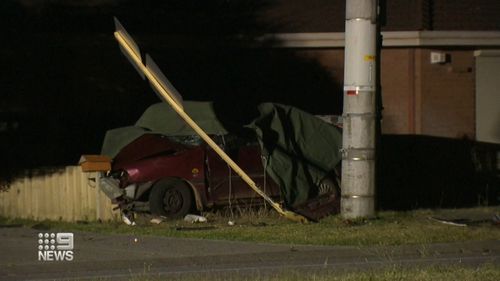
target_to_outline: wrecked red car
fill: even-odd
[[[147,77],[160,99],[168,102],[151,105],[133,126],[107,131],[103,145],[102,154],[114,159],[112,171],[102,181],[102,187],[110,198],[119,202],[122,212],[146,210],[159,215],[178,217],[187,213],[195,206],[199,209],[227,202],[257,199],[253,191],[210,149],[200,142],[189,144],[191,138],[196,142],[195,133],[208,141],[209,135],[220,136],[219,144],[236,164],[228,161],[234,169],[240,168],[254,180],[247,179],[248,184],[257,190],[254,183],[263,187],[265,193],[282,196],[285,208],[292,209],[318,210],[327,205],[324,213],[338,209],[339,201],[339,192],[333,181],[335,170],[342,158],[340,149],[342,138],[340,130],[297,108],[281,104],[268,102],[258,104],[235,102],[235,104],[185,101],[148,55],[143,64],[138,46],[115,17],[116,37],[124,54],[139,71],[143,79]],[[245,130],[251,130],[256,141],[234,137],[230,134]],[[215,144],[209,141],[211,148],[218,150]],[[266,175],[270,176],[276,183],[266,179]]]
[[[120,208],[125,215],[130,212],[149,212],[156,215],[174,218],[182,217],[191,211],[202,210],[219,206],[242,204],[252,205],[265,203],[263,199],[259,196],[197,135],[164,102],[149,106],[133,126],[112,129],[106,133],[101,154],[113,159],[111,169],[100,181],[100,187]],[[245,171],[264,192],[287,208],[314,220],[338,211],[340,203],[340,193],[339,174],[341,133],[338,128],[296,108],[267,102],[258,106],[259,114],[251,123],[231,132],[226,129],[211,102],[185,102],[184,109],[210,136],[241,169]]]
[[[123,148],[114,159],[111,172],[105,177],[101,179],[101,187],[106,194],[117,203],[124,212],[149,212],[153,214],[173,218],[180,218],[193,211],[231,204],[244,204],[249,205],[262,204],[263,200],[208,146],[198,136],[188,136],[175,138],[154,134],[145,134]],[[279,198],[280,191],[275,182],[265,175],[258,143],[254,140],[245,139],[226,135],[212,137],[240,167],[245,170],[254,181],[271,197]]]

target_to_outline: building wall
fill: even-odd
[[[391,48],[382,50],[381,64],[381,79],[384,108],[382,126],[383,133],[392,134],[417,134],[455,138],[468,137],[475,138],[475,88],[475,77],[473,50],[424,49],[410,48]],[[448,62],[441,64],[431,64],[430,60],[431,52],[440,52],[445,54]]]
[[[467,137],[474,138],[475,134],[475,119],[474,58],[472,50],[454,50],[403,48],[384,48],[381,55],[381,75],[382,99],[384,107],[382,125],[382,132],[386,134],[419,134],[455,138]],[[332,77],[339,85],[343,85],[343,65],[344,61],[343,50],[339,49],[317,49],[313,50],[297,50],[300,55],[316,60],[331,73]],[[443,64],[430,64],[430,58],[431,52],[441,52],[446,54],[449,61]]]
[[[384,109],[383,113],[382,128],[383,133],[392,134],[406,134],[415,133],[415,83],[412,78],[416,72],[414,60],[415,54],[414,49],[398,48],[393,49],[383,49],[381,57],[381,71],[382,97]],[[299,54],[308,58],[317,60],[322,66],[330,72],[332,79],[334,79],[338,85],[343,85],[344,67],[344,53],[342,49],[324,49],[304,50],[296,50]]]
[[[432,17],[431,8],[432,10],[432,5],[431,0],[389,0],[385,1],[379,1],[382,5],[379,20],[383,31],[397,31],[420,30],[427,30],[431,29]]]
[[[431,0],[432,16],[432,29],[437,30],[500,30],[500,1],[496,0]]]
[[[476,140],[480,141],[500,144],[500,57],[500,50],[483,50],[476,53],[476,128]],[[497,164],[500,170],[500,161],[497,160]]]
[[[420,63],[421,86],[420,93],[420,107],[419,114],[420,128],[417,129],[417,133],[427,135],[457,138],[464,137],[475,138],[475,117],[474,58],[472,50],[450,50],[420,49],[418,58]],[[449,62],[442,64],[430,64],[430,56],[432,51],[444,52],[447,55]]]
[[[413,77],[415,73],[414,56],[414,51],[410,49],[384,49],[381,55],[381,77],[382,99],[384,110],[383,109],[382,132],[389,134],[407,134],[415,132],[414,123],[415,116],[414,105],[415,87]]]
[[[380,23],[383,31],[435,30],[500,30],[500,1],[496,0],[386,0],[380,1],[381,7]],[[258,23],[272,28],[274,33],[315,32],[344,32],[345,0],[276,0],[257,7],[255,14]]]

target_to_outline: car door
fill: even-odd
[[[228,204],[229,199],[233,200],[235,203],[240,200],[259,199],[260,197],[249,185],[233,170],[212,149],[207,147],[207,173],[209,181],[209,188],[210,198],[215,202],[221,204]],[[276,184],[268,178],[264,181],[264,168],[261,160],[260,147],[256,141],[229,136],[226,136],[221,143],[221,148],[240,166],[261,189],[271,196],[275,196],[279,194],[279,190]]]

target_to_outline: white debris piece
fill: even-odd
[[[207,222],[207,218],[203,217],[203,216],[191,214],[189,214],[184,217],[184,221],[190,222],[193,223],[202,223]]]
[[[154,218],[150,220],[150,223],[157,224],[159,224],[163,222],[163,219],[161,218]]]
[[[135,221],[131,220],[126,214],[122,214],[122,221],[126,224],[130,226],[134,226],[136,225]]]

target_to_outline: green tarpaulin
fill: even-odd
[[[107,131],[104,140],[101,154],[109,156],[113,158],[119,153],[122,148],[144,134],[160,134],[168,136],[187,136],[196,134],[178,115],[167,103],[158,103],[152,105],[146,109],[134,126],[119,128]],[[199,102],[187,101],[183,103],[184,109],[197,124],[207,133],[213,135],[218,135],[227,134],[226,130],[216,117],[211,102]]]
[[[342,142],[342,138],[340,130],[332,125],[327,123],[312,115],[294,107],[270,103],[264,103],[259,106],[260,116],[249,126],[255,129],[262,147],[263,154],[267,160],[266,171],[279,185],[288,206],[293,206],[304,202],[317,194],[319,183],[341,160],[340,149]]]
[[[151,131],[169,136],[184,136],[196,134],[192,128],[182,120],[178,114],[166,103],[158,103],[149,107],[142,115],[136,123],[135,126],[145,128]],[[214,111],[213,104],[210,102],[199,102],[187,101],[183,103],[185,112],[208,134],[216,135],[227,134],[227,132],[223,125],[218,120]]]
[[[310,114],[293,107],[271,103],[263,103],[258,106],[259,116],[245,127],[252,129],[256,134],[262,149],[267,173],[279,184],[287,206],[294,206],[303,202],[317,194],[319,182],[341,161],[340,149],[342,138],[340,130]],[[107,132],[103,143],[102,154],[112,157],[116,156],[123,147],[144,134],[160,134],[168,136],[186,136],[196,134],[166,103],[159,103],[151,106],[147,109],[134,126],[115,129]],[[183,108],[199,126],[211,135],[219,135],[228,133],[217,117],[212,103],[206,102],[190,102],[186,101]]]

